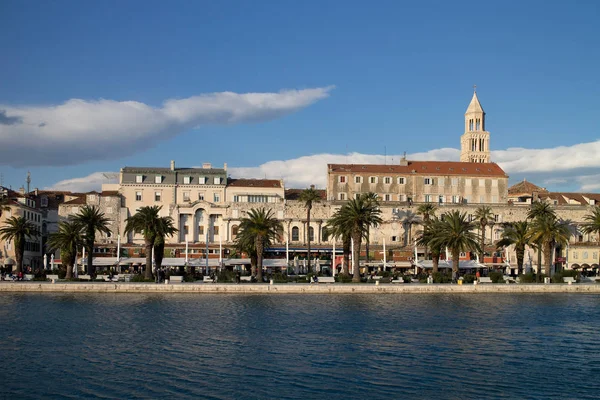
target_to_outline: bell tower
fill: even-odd
[[[460,161],[464,162],[487,163],[491,162],[490,155],[490,133],[485,130],[485,113],[478,99],[476,91],[476,86],[474,86],[474,91],[472,99],[465,113],[465,132],[461,137],[461,150]]]

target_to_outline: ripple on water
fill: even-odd
[[[321,295],[299,296],[295,295],[91,294],[1,294],[0,299],[0,345],[3,349],[0,365],[3,371],[19,371],[0,388],[0,398],[149,398],[266,399],[429,398],[596,398],[600,358],[597,336],[600,326],[600,296],[569,294],[553,295],[501,294]]]

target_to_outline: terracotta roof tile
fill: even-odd
[[[102,191],[101,194],[103,196],[119,196],[119,191]]]
[[[530,182],[524,180],[508,188],[508,194],[531,194],[534,192],[545,193],[549,192],[544,188],[536,185]]]
[[[409,161],[407,166],[396,165],[354,164],[328,164],[328,171],[339,174],[344,173],[368,173],[383,174],[387,173],[425,175],[446,175],[469,176],[504,177],[509,177],[496,163],[477,163],[459,162],[437,161]]]
[[[76,198],[71,200],[63,203],[61,204],[70,205],[84,205],[86,204],[86,200],[85,197],[78,197]]]
[[[271,188],[273,187],[278,188],[282,188],[281,180],[263,179],[236,179],[228,178],[227,183],[228,186],[239,187],[254,187]]]

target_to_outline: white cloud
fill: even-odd
[[[113,183],[118,183],[118,174],[113,172],[95,172],[85,177],[68,179],[60,181],[48,188],[43,188],[46,190],[55,190],[77,192],[83,193],[91,191],[100,191],[102,184]]]
[[[593,191],[600,190],[600,158],[595,157],[594,149],[600,149],[600,142],[580,144],[552,149],[511,149],[492,152],[492,157],[512,178],[527,177],[528,180],[555,191]],[[327,163],[348,164],[397,164],[403,155],[373,155],[357,153],[341,154],[330,154],[324,153],[285,160],[269,161],[256,167],[229,167],[229,173],[236,178],[260,178],[283,179],[287,188],[306,188],[313,184],[319,188],[326,188]],[[408,160],[435,160],[458,161],[460,154],[459,149],[443,148],[420,153],[408,154]],[[100,172],[88,177],[63,181],[54,186],[81,188],[89,188],[88,181],[95,179],[97,185],[94,190],[99,190],[103,176]]]
[[[184,99],[173,99],[165,101],[162,107],[156,108],[139,102],[106,100],[89,101],[78,99],[71,99],[60,105],[46,106],[12,106],[0,104],[0,163],[14,167],[51,165],[55,166],[76,164],[92,160],[116,159],[153,146],[158,142],[205,124],[230,124],[271,120],[299,110],[327,97],[333,87],[327,87],[298,90],[284,90],[277,93],[248,93],[242,94],[227,92],[205,94]]]

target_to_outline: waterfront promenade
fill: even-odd
[[[233,294],[238,293],[247,294],[251,293],[262,294],[343,294],[412,293],[589,293],[600,294],[600,284],[481,284],[477,285],[469,284],[460,285],[452,284],[383,284],[379,285],[371,284],[308,284],[284,283],[271,285],[246,283],[241,284],[225,283],[178,283],[174,284],[103,282],[94,283],[76,282],[0,282],[0,293],[16,292],[31,293],[51,293],[55,292],[72,293],[214,293]]]

